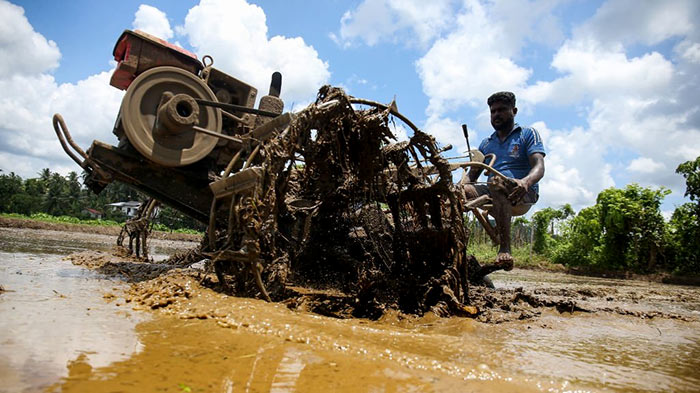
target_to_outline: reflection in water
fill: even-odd
[[[93,367],[103,367],[116,360],[126,358],[139,349],[139,343],[133,329],[136,323],[145,319],[146,315],[123,311],[115,304],[106,303],[102,295],[111,291],[122,283],[102,279],[93,272],[74,266],[55,255],[0,252],[0,283],[7,291],[0,296],[0,378],[3,382],[1,389],[13,391],[32,390],[51,383],[66,374],[66,364],[82,355]]]

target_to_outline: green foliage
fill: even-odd
[[[148,198],[123,184],[115,182],[111,183],[98,195],[82,186],[80,176],[75,172],[71,172],[65,177],[46,168],[39,172],[39,177],[25,180],[13,173],[3,175],[0,169],[0,214],[15,213],[19,217],[51,222],[78,223],[92,225],[109,225],[113,223],[124,222],[127,218],[120,210],[107,207],[108,204],[121,201],[144,200]],[[162,208],[165,212],[163,221],[157,229],[167,231],[175,230],[184,233],[201,233],[205,227],[196,221],[170,208]],[[85,211],[88,207],[103,212],[104,220],[91,220],[89,215]]]
[[[666,227],[659,209],[663,198],[671,192],[663,188],[656,190],[642,187],[636,184],[632,184],[623,189],[610,188],[601,192],[598,196],[596,205],[590,208],[584,209],[570,222],[564,232],[564,240],[554,251],[554,261],[571,265],[586,265],[604,269],[621,270],[651,271],[657,268],[657,264],[665,249]]]
[[[687,196],[693,201],[700,203],[700,156],[693,161],[688,161],[679,165],[675,172],[682,175],[686,178],[686,189],[685,196]]]
[[[630,184],[624,190],[612,188],[602,191],[598,196],[597,203],[600,207],[600,219],[603,232],[602,239],[603,252],[602,257],[602,263],[612,268],[643,270],[651,270],[655,267],[659,253],[662,249],[665,230],[665,224],[659,208],[664,197],[671,191],[663,188],[656,190],[643,188],[636,184]]]
[[[532,233],[532,223],[523,216],[515,218],[511,226],[511,243],[512,247],[523,247],[527,245],[528,250],[531,247],[529,246]]]
[[[673,270],[680,273],[700,273],[700,252],[698,248],[700,245],[700,211],[697,204],[693,203],[686,203],[676,208],[669,223],[669,242],[671,246],[672,253],[670,267]]]
[[[573,215],[574,211],[568,203],[559,209],[547,208],[541,210],[534,213],[532,218],[534,225],[534,239],[533,250],[540,254],[549,254],[555,245],[553,238],[555,230],[555,221],[559,221],[564,220]]]
[[[576,216],[565,224],[562,229],[562,242],[558,244],[553,253],[553,261],[556,263],[565,264],[571,266],[577,266],[586,265],[591,266],[595,265],[600,261],[602,228],[599,221],[600,214],[598,204],[581,210]]]
[[[683,175],[686,181],[686,195],[695,203],[686,203],[676,208],[669,223],[669,230],[668,241],[671,246],[672,253],[669,259],[669,268],[679,273],[700,273],[700,158],[680,164],[675,172]]]
[[[530,252],[530,248],[528,244],[520,246],[513,246],[511,253],[516,262],[516,267],[521,268],[535,267],[540,268],[545,268],[551,270],[558,270],[562,267],[553,264],[546,256]],[[499,247],[486,242],[482,243],[478,243],[470,242],[467,249],[467,253],[476,257],[481,264],[494,262]]]
[[[44,222],[59,223],[88,225],[99,226],[118,226],[122,223],[110,220],[97,220],[91,219],[85,220],[70,216],[54,216],[43,213],[36,213],[29,215],[14,213],[2,213],[0,216],[10,218],[27,219]]]
[[[161,206],[158,215],[155,220],[155,228],[167,228],[164,230],[173,230],[184,233],[191,233],[198,234],[205,231],[205,226],[194,219],[181,213],[173,208],[166,206]]]
[[[21,178],[12,172],[8,175],[0,175],[0,212],[10,212],[14,210],[12,199],[12,196],[23,193],[24,191],[23,183]]]

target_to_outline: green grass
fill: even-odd
[[[15,213],[1,213],[0,217],[9,218],[25,219],[44,222],[57,223],[76,224],[100,226],[121,226],[122,223],[110,220],[98,220],[92,219],[86,220],[82,220],[76,217],[68,216],[54,216],[44,213],[36,213],[29,216]]]
[[[512,248],[512,255],[514,259],[516,268],[544,269],[551,270],[561,270],[563,267],[550,261],[546,256],[531,252],[528,244],[523,246]],[[470,243],[467,249],[467,254],[473,254],[481,264],[490,262],[494,262],[498,251],[498,246],[492,246],[491,243],[477,243],[479,244]]]
[[[197,235],[201,235],[205,234],[203,232],[192,229],[186,228],[171,229],[163,224],[155,223],[153,226],[153,230],[158,231],[166,232],[179,233]]]
[[[36,213],[29,216],[15,213],[0,213],[0,217],[7,218],[12,218],[52,223],[76,224],[98,226],[122,226],[122,223],[111,220],[99,220],[91,219],[85,220],[70,216],[54,216],[44,213]],[[203,235],[203,233],[199,231],[187,228],[181,228],[173,230],[162,224],[154,224],[153,229],[157,231],[178,233],[198,235]]]

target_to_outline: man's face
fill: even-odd
[[[514,117],[517,112],[517,108],[511,106],[505,103],[501,102],[494,102],[490,107],[491,123],[494,129],[498,131],[510,131],[514,124]]]

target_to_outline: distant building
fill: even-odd
[[[95,209],[90,208],[86,208],[82,210],[82,213],[90,216],[90,218],[94,219],[98,219],[98,220],[103,218],[103,214],[102,212]]]
[[[142,202],[134,201],[128,201],[126,202],[117,202],[105,205],[111,207],[116,210],[120,210],[123,213],[128,217],[134,217]]]

